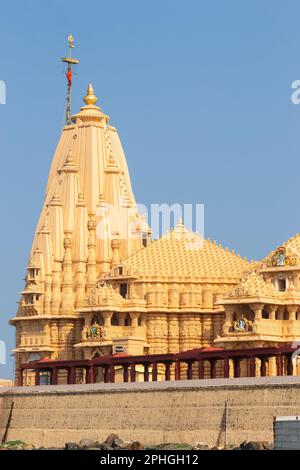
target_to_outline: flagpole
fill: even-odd
[[[68,39],[69,49],[69,57],[65,57],[61,59],[64,62],[68,64],[66,75],[67,81],[67,95],[66,102],[67,100],[66,113],[66,124],[69,125],[71,124],[71,97],[72,75],[72,65],[80,63],[78,59],[76,59],[72,58],[72,48],[74,48],[74,40],[72,35],[69,35]]]

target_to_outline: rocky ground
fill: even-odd
[[[168,443],[144,446],[140,441],[134,441],[126,442],[119,438],[119,436],[115,434],[110,434],[104,442],[100,442],[89,439],[81,439],[79,443],[73,443],[69,442],[65,444],[64,448],[53,448],[47,449],[43,447],[38,448],[20,441],[11,441],[4,443],[0,446],[0,450],[94,450],[98,451],[105,450],[167,450],[245,450],[273,450],[273,444],[260,441],[244,441],[239,446],[235,445],[228,445],[224,447],[212,447],[205,443],[200,442],[193,446],[188,444],[174,443]]]

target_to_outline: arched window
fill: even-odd
[[[114,326],[119,326],[119,315],[115,312],[114,312],[111,319],[111,325]]]

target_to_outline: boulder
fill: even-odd
[[[140,450],[144,449],[144,445],[138,441],[133,441],[125,443],[124,448],[128,450]]]
[[[111,433],[102,444],[113,448],[122,448],[124,447],[124,443],[119,437],[117,434]]]
[[[71,443],[65,443],[65,445],[64,449],[67,450],[78,450],[79,448],[78,444],[77,443],[73,443],[69,442]]]
[[[246,450],[264,450],[264,442],[260,441],[250,441],[245,444],[244,443],[243,449]]]
[[[240,447],[240,449],[244,450],[246,445],[247,445],[247,441],[246,440],[242,442],[239,447]]]
[[[97,442],[91,439],[84,438],[86,439],[81,439],[79,442],[79,448],[82,449],[87,449],[91,447],[96,447]]]
[[[115,450],[119,449],[117,447],[113,447],[107,444],[103,443],[99,443],[95,446],[100,450]]]

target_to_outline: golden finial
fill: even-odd
[[[83,100],[87,105],[93,105],[97,102],[98,98],[95,96],[94,91],[92,84],[89,84],[87,88],[87,93]]]

